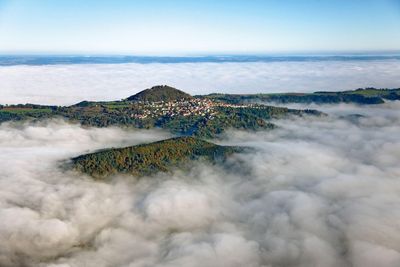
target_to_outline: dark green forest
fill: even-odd
[[[151,89],[146,89],[134,95],[127,98],[128,101],[142,101],[147,102],[168,101],[175,100],[188,99],[192,98],[192,96],[182,91],[172,87],[165,85],[160,85],[152,87]]]
[[[311,103],[322,104],[349,103],[364,105],[367,104],[380,104],[384,103],[384,100],[400,100],[400,89],[386,89],[367,88],[363,89],[359,89],[347,91],[335,92],[325,92],[323,91],[311,93],[293,93],[271,94],[212,94],[205,96],[200,96],[214,100],[236,104],[259,101],[264,102],[287,103],[303,103],[307,104]]]
[[[138,176],[149,175],[160,171],[165,172],[169,171],[172,167],[182,166],[192,160],[205,160],[211,163],[224,160],[228,156],[237,152],[242,152],[245,148],[229,146],[221,146],[192,137],[177,137],[148,144],[144,144],[122,148],[116,148],[106,149],[90,154],[82,155],[72,159],[73,168],[99,179],[114,174],[120,173]]]

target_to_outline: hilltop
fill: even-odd
[[[106,149],[96,152],[76,157],[72,159],[73,168],[97,178],[103,178],[110,175],[120,173],[138,176],[149,175],[158,172],[166,172],[175,167],[180,166],[192,160],[202,159],[211,162],[215,162],[219,160],[223,160],[228,156],[234,153],[243,151],[243,147],[221,146],[192,137],[177,137],[161,141],[122,148],[116,148]]]
[[[152,102],[169,101],[186,99],[190,99],[193,97],[192,96],[182,91],[172,87],[165,85],[159,85],[149,88],[151,89],[146,89],[134,95],[127,98],[128,101],[135,101]]]

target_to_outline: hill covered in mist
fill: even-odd
[[[222,146],[191,137],[177,137],[152,143],[120,148],[105,149],[100,151],[76,157],[72,159],[73,168],[77,170],[88,174],[96,178],[102,178],[110,175],[119,173],[128,174],[136,176],[150,175],[160,171],[165,172],[170,170],[174,167],[182,166],[192,160],[205,160],[209,162],[223,161],[228,156],[237,152],[242,152],[245,148],[230,146]]]

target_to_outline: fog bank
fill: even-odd
[[[172,174],[162,174],[137,180],[131,177],[117,177],[107,182],[97,182],[86,176],[58,168],[60,160],[106,146],[123,146],[165,138],[167,134],[157,131],[131,131],[114,128],[106,129],[87,129],[60,121],[52,121],[42,124],[1,124],[0,129],[0,266],[113,266],[308,266],[355,267],[400,266],[400,234],[399,230],[400,177],[400,105],[389,103],[374,108],[345,105],[326,107],[329,114],[342,114],[344,110],[354,110],[366,116],[353,121],[336,116],[281,120],[276,122],[280,127],[276,130],[265,132],[230,132],[221,143],[255,146],[256,153],[237,155],[226,164],[231,168],[196,163],[189,172],[176,171]]]
[[[347,90],[361,87],[396,88],[400,86],[400,61],[395,59],[385,60],[294,62],[222,63],[187,63],[165,64],[160,63],[148,64],[98,64],[78,65],[0,66],[0,104],[28,103],[70,105],[85,100],[120,100],[152,86],[160,84],[168,84],[192,94],[206,94],[214,92],[227,93],[259,93],[282,92],[311,92],[321,90]]]

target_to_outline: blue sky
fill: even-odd
[[[129,1],[117,0],[110,1],[94,0],[0,0],[0,54],[32,53],[53,54],[115,54],[156,55],[237,54],[316,52],[357,51],[381,51],[400,50],[400,0],[333,0],[327,1],[301,0],[203,0],[199,1],[181,0],[133,0]]]

